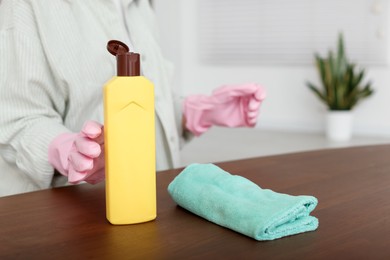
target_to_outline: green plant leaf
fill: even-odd
[[[362,80],[364,76],[365,72],[363,69],[359,72],[358,72],[357,76],[354,77],[353,80],[352,84],[355,86],[358,86]]]
[[[327,102],[326,96],[322,93],[321,92],[318,88],[311,83],[309,82],[306,83],[310,90],[311,89],[316,95],[316,96],[326,104]]]
[[[329,50],[327,55],[325,58],[315,53],[315,62],[321,81],[323,90],[307,82],[308,86],[320,99],[323,102],[332,110],[350,110],[361,100],[373,94],[373,91],[371,87],[371,83],[367,83],[363,88],[360,86],[364,78],[365,74],[364,68],[358,70],[355,64],[348,61],[345,50],[343,36],[340,32],[338,39],[337,50],[335,54],[332,50]]]
[[[338,40],[338,51],[337,55],[338,65],[337,71],[338,70],[339,79],[341,80],[341,79],[346,72],[348,67],[348,61],[345,52],[343,37],[343,36],[340,32]]]

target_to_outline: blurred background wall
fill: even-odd
[[[221,85],[248,82],[256,82],[265,86],[268,96],[261,109],[260,119],[256,128],[281,131],[317,133],[324,131],[326,108],[313,94],[306,86],[304,82],[320,83],[314,64],[268,64],[242,64],[238,65],[206,64],[200,58],[201,51],[199,47],[200,27],[204,18],[199,10],[199,4],[201,0],[165,0],[163,1],[154,1],[160,32],[162,47],[166,57],[174,63],[176,70],[176,88],[184,96],[192,94],[210,94],[213,89]],[[366,79],[372,80],[375,91],[374,95],[363,101],[354,110],[354,135],[390,137],[390,68],[388,62],[384,64],[363,65],[367,72]],[[360,0],[360,5],[365,4],[368,12],[377,12],[376,7],[382,8],[386,7],[386,10],[379,9],[380,13],[385,12],[380,24],[372,24],[382,28],[381,34],[384,39],[388,40],[390,21],[387,17],[389,13],[387,0],[378,1]],[[385,61],[390,60],[386,45],[382,55],[386,56]],[[336,33],[329,48],[335,48],[337,37]],[[354,15],[353,8],[354,1],[350,0],[351,6],[351,11],[344,15]],[[226,4],[229,4],[230,0],[226,0]],[[346,46],[348,50],[348,40]]]

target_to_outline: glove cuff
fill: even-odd
[[[77,133],[63,133],[54,138],[51,142],[48,149],[48,161],[57,171],[66,176],[68,175],[69,164],[68,157],[74,145],[74,141],[77,137]]]
[[[186,128],[196,136],[199,136],[205,132],[213,125],[210,119],[210,115],[213,108],[214,108],[214,104],[211,102],[210,97],[202,95],[194,95],[186,98],[183,103],[183,112],[186,119],[186,123],[185,124]]]

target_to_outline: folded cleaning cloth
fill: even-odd
[[[317,199],[312,196],[293,196],[272,191],[268,189],[263,189],[254,183],[243,177],[230,174],[213,164],[191,164],[182,171],[168,186],[168,190],[172,198],[177,204],[193,213],[219,225],[223,226],[258,240],[272,240],[287,236],[317,229],[318,225],[318,219],[308,214],[317,206]]]

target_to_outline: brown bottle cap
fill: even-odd
[[[129,49],[127,45],[117,40],[110,40],[107,44],[107,50],[113,55],[117,57],[117,76],[139,76],[140,74],[140,55],[137,53],[129,52]]]

